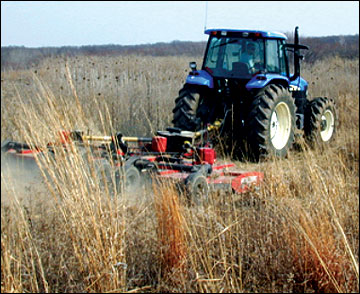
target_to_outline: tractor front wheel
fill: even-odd
[[[310,146],[314,146],[316,145],[320,146],[325,144],[332,140],[335,134],[337,121],[337,113],[335,103],[333,99],[325,97],[317,97],[308,103],[306,110],[305,117],[305,122],[304,127],[305,137]]]

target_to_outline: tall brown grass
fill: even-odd
[[[178,194],[173,185],[167,188],[165,183],[159,187],[154,187],[155,195],[154,202],[158,225],[157,234],[162,268],[161,273],[162,278],[167,281],[165,284],[171,292],[171,287],[177,287],[184,284],[184,279],[188,279],[186,270],[187,266],[186,262],[187,258],[187,246],[184,222],[185,224],[183,209],[178,198]]]
[[[359,123],[358,62],[336,58],[318,62],[310,68],[305,63],[301,73],[309,82],[309,92],[312,97],[326,95],[335,99],[339,109],[339,126],[335,140],[325,150],[313,149],[300,142],[301,151],[293,150],[286,159],[275,159],[260,163],[237,162],[238,167],[264,171],[265,177],[260,190],[241,195],[225,193],[211,193],[209,205],[202,207],[187,206],[180,195],[169,184],[160,185],[150,191],[128,194],[102,187],[94,166],[75,145],[66,154],[62,148],[56,149],[55,156],[50,154],[37,158],[42,181],[23,183],[27,177],[9,176],[2,163],[1,212],[1,292],[252,292],[359,292],[359,201]],[[47,60],[38,68],[31,70],[2,72],[1,111],[1,139],[13,139],[43,146],[56,139],[58,130],[69,129],[91,130],[95,134],[107,134],[119,131],[131,135],[146,135],[170,125],[174,100],[186,77],[189,58],[159,58],[130,56],[121,58],[87,57],[64,60],[54,58]]]

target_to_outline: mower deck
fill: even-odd
[[[167,180],[182,184],[190,194],[206,194],[210,191],[219,190],[231,191],[237,193],[243,193],[259,186],[263,178],[263,173],[254,171],[245,171],[237,170],[234,163],[217,163],[215,150],[210,147],[193,146],[195,133],[187,132],[183,137],[181,132],[173,133],[168,131],[164,132],[158,132],[158,135],[151,138],[125,137],[120,134],[113,136],[85,136],[80,132],[62,132],[60,141],[56,143],[49,143],[47,148],[32,147],[26,144],[11,141],[7,141],[2,144],[1,149],[4,154],[15,158],[28,160],[46,152],[54,152],[54,147],[68,148],[68,144],[76,144],[81,148],[88,144],[92,151],[93,159],[107,159],[112,165],[114,170],[120,166],[124,166],[125,170],[135,166],[139,175],[149,173],[162,180]]]

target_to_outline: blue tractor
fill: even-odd
[[[210,125],[217,125],[220,133],[219,138],[239,157],[258,160],[263,157],[274,155],[280,157],[286,156],[289,150],[293,145],[297,136],[303,136],[311,146],[316,144],[325,145],[334,137],[337,120],[337,113],[334,100],[326,97],[308,98],[308,84],[300,75],[300,62],[303,58],[301,51],[309,47],[299,44],[298,27],[295,27],[294,44],[286,43],[287,37],[282,33],[254,30],[237,30],[211,29],[204,31],[209,37],[201,70],[198,70],[195,62],[190,62],[191,71],[188,76],[184,85],[175,101],[175,106],[173,110],[173,130],[190,131],[195,132],[203,129]],[[290,71],[291,64],[294,68]]]

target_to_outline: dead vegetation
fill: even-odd
[[[256,169],[265,173],[265,180],[260,190],[243,195],[213,194],[207,207],[189,207],[176,191],[168,186],[157,186],[154,190],[127,196],[137,201],[131,201],[99,186],[92,169],[84,168],[84,159],[75,147],[70,154],[60,154],[56,162],[51,156],[38,159],[43,184],[28,182],[25,189],[17,189],[19,179],[6,176],[2,164],[1,181],[1,292],[279,292],[359,292],[359,278],[359,116],[358,61],[333,58],[308,66],[304,64],[302,74],[309,83],[309,93],[312,97],[327,96],[335,98],[339,111],[339,127],[335,140],[331,146],[322,150],[309,148],[299,142],[301,151],[295,150],[284,160],[272,160],[255,165]],[[182,57],[142,57],[131,56],[117,58],[87,57],[64,60],[56,58],[47,60],[38,67],[27,71],[2,71],[1,104],[1,140],[8,139],[46,144],[59,129],[88,129],[100,134],[121,130],[125,134],[144,136],[170,125],[174,100],[185,79],[189,59]],[[241,166],[254,164],[237,162]]]

